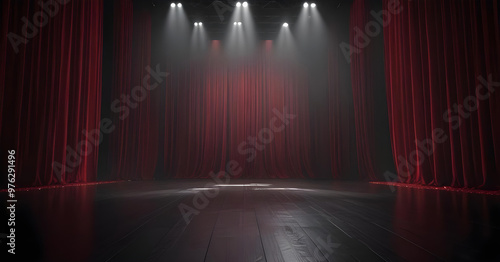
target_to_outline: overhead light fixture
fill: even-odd
[[[243,7],[248,7],[248,3],[247,2],[243,2]]]
[[[285,22],[283,25],[283,27],[288,27],[289,26],[288,23]]]
[[[315,8],[316,6],[315,2],[314,4],[313,2],[311,5],[312,8]]]
[[[237,25],[239,23],[235,22],[234,21],[234,25]]]
[[[236,6],[239,7],[241,7],[241,3],[239,2],[237,2]]]
[[[173,8],[177,5],[175,3],[171,3],[171,7]]]
[[[238,25],[242,25],[242,22],[238,22]]]
[[[199,22],[198,25],[201,26],[203,25],[202,22]]]
[[[195,21],[194,26],[198,26],[198,22],[196,22]]]
[[[182,7],[182,5],[183,4],[179,3],[178,2],[177,7],[181,8],[179,7]]]
[[[307,3],[308,2],[304,3],[303,7],[304,5],[304,8],[306,8],[310,5]]]

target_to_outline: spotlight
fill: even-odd
[[[198,22],[196,22],[195,21],[194,26],[198,26]]]
[[[176,6],[175,3],[171,3],[171,7],[174,8]]]
[[[242,25],[242,22],[238,22],[238,25]]]
[[[304,3],[303,7],[304,5],[304,8],[306,8],[310,5],[307,3],[308,2]]]
[[[237,25],[239,23],[235,22],[234,21],[234,25]]]
[[[315,2],[314,4],[313,2],[311,5],[312,8],[315,8],[316,6]]]
[[[183,4],[179,3],[178,2],[177,7],[181,8],[179,7],[182,7],[182,5]]]
[[[239,7],[241,7],[241,3],[239,2],[237,2],[236,6]]]
[[[202,22],[199,22],[198,25],[201,26],[202,26]]]
[[[283,25],[283,27],[288,27],[289,26],[288,23],[285,22]]]
[[[248,3],[247,2],[243,2],[243,7],[248,7]]]

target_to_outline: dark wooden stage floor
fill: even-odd
[[[231,180],[230,184],[248,185],[219,187],[219,191],[207,191],[205,184],[212,180],[174,180],[158,182],[131,182],[18,192],[17,228],[20,233],[17,237],[19,257],[44,258],[39,261],[214,261],[218,262],[259,261],[500,261],[500,198],[496,196],[404,188],[391,192],[388,186],[345,182],[298,180]],[[179,209],[179,205],[196,209],[197,214],[187,224]],[[203,199],[203,192],[212,197]],[[198,201],[198,207],[193,206],[193,200]]]

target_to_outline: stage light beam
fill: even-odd
[[[243,5],[243,7],[248,7],[248,3],[246,2],[244,2]]]
[[[241,7],[242,4],[239,2],[237,2],[236,6],[239,7]]]
[[[283,25],[283,27],[288,27],[289,26],[288,23],[285,22]]]
[[[315,8],[316,6],[315,2],[314,4],[313,2],[311,5],[312,8]]]
[[[195,21],[194,26],[198,26],[198,23],[196,22]]]
[[[307,3],[308,2],[304,3],[303,7],[304,5],[304,8],[306,8],[310,5]]]
[[[183,4],[179,3],[178,2],[177,7],[181,8],[179,7],[182,7],[182,5]]]
[[[171,7],[174,8],[175,8],[176,4],[175,3],[171,3]]]
[[[238,25],[242,25],[242,22],[238,22]]]

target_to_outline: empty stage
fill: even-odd
[[[41,258],[45,261],[304,261],[458,261],[477,260],[492,261],[499,258],[500,234],[500,200],[498,196],[406,188],[399,188],[393,193],[388,186],[345,182],[301,180],[233,180],[214,188],[211,180],[178,180],[143,182],[124,182],[108,184],[47,189],[18,192],[17,223],[17,250],[20,257]]]

